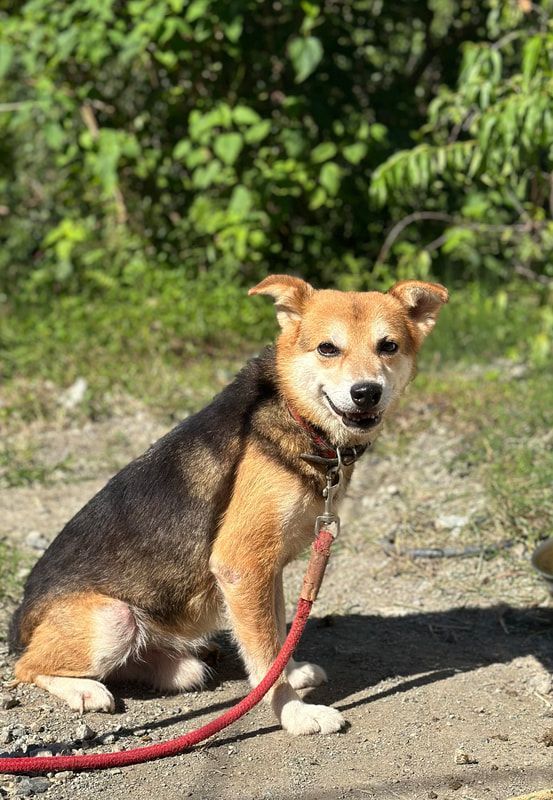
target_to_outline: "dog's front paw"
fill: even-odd
[[[322,705],[311,705],[298,700],[291,700],[284,705],[281,712],[280,719],[283,728],[293,735],[306,735],[318,733],[326,734],[339,732],[347,723],[340,712],[333,708]]]
[[[327,682],[327,676],[325,671],[318,665],[307,662],[293,662],[287,674],[288,681],[294,689],[300,689],[318,686]]]

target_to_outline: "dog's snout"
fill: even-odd
[[[382,387],[380,384],[373,382],[356,383],[351,387],[350,394],[355,404],[361,408],[366,409],[371,408],[377,405],[382,395]]]

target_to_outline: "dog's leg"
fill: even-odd
[[[225,599],[229,617],[252,683],[256,684],[264,677],[280,651],[281,643],[276,607],[275,575],[283,562],[284,541],[283,516],[289,513],[288,499],[283,507],[283,498],[295,498],[303,489],[294,477],[284,470],[275,477],[275,463],[256,446],[251,444],[244,454],[236,476],[232,498],[213,546],[210,565]],[[341,729],[346,724],[340,712],[330,707],[303,703],[284,673],[266,696],[284,728],[292,734],[332,733]]]
[[[325,670],[318,665],[307,662],[298,662],[291,658],[286,669],[287,676],[290,684],[294,689],[301,689],[314,687],[320,685],[328,680]],[[282,571],[279,571],[275,577],[275,608],[281,647],[286,637],[286,626],[284,592]]]
[[[45,611],[41,621],[34,630],[24,652],[15,665],[15,677],[22,682],[35,683],[66,702],[72,709],[80,712],[89,711],[114,711],[114,697],[101,682],[90,678],[104,678],[127,661],[130,655],[139,651],[141,644],[141,633],[130,607],[124,602],[91,592],[56,598]]]
[[[233,562],[222,565],[220,561],[212,564],[225,598],[233,629],[241,650],[252,684],[257,684],[267,672],[279,652],[281,645],[275,603],[275,576],[259,564],[257,571],[252,573],[251,568],[243,576]],[[305,704],[283,674],[267,696],[284,729],[295,735],[338,732],[346,723],[339,711],[327,706]],[[238,554],[237,564],[244,563]]]

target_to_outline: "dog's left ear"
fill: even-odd
[[[407,308],[409,316],[417,326],[421,334],[425,336],[431,331],[435,324],[443,304],[447,303],[449,298],[447,289],[443,285],[418,281],[400,281],[387,292],[395,297]]]
[[[282,329],[284,329],[293,322],[297,322],[301,317],[306,303],[315,291],[311,285],[297,277],[286,275],[273,275],[267,277],[257,285],[249,290],[248,295],[262,294],[274,297],[277,319]]]

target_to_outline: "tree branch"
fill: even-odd
[[[530,220],[521,223],[507,224],[493,224],[474,222],[442,212],[418,211],[408,215],[395,224],[388,234],[377,257],[375,264],[384,263],[393,245],[404,229],[414,222],[427,220],[448,223],[455,226],[475,230],[482,230],[493,232],[515,231],[519,233],[529,232],[533,230],[538,230],[544,227],[545,222],[537,222]]]

